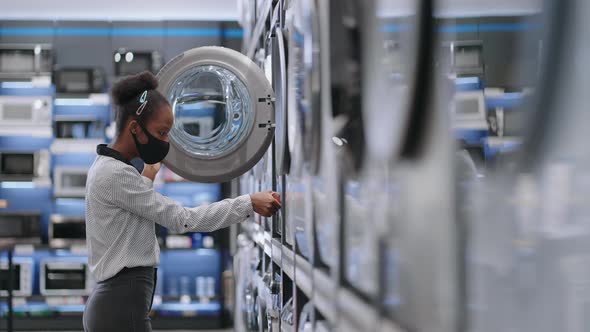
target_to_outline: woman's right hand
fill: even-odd
[[[266,191],[255,193],[250,195],[253,207],[253,211],[265,217],[270,217],[276,213],[281,207],[281,201],[280,194],[276,192],[270,191]]]

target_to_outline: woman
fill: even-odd
[[[155,266],[159,264],[159,248],[155,233],[155,222],[176,232],[210,232],[245,220],[255,212],[267,217],[273,215],[281,206],[279,194],[270,191],[241,196],[235,199],[227,199],[210,205],[193,208],[185,208],[154,190],[152,183],[169,149],[169,135],[174,119],[170,105],[163,95],[155,90],[158,84],[156,79],[151,73],[146,72],[124,79],[115,84],[112,90],[112,96],[117,112],[116,126],[117,136],[112,146],[102,145],[97,146],[98,156],[89,170],[86,188],[86,228],[90,270],[97,284],[86,304],[83,320],[85,332],[152,331],[149,317],[156,280]],[[137,157],[141,158],[146,165],[141,175],[131,164],[130,160]]]

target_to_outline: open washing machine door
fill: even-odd
[[[157,74],[160,84],[158,89],[170,102],[175,119],[174,126],[170,133],[170,151],[165,160],[165,164],[176,173],[189,180],[200,182],[223,182],[239,176],[256,164],[262,157],[271,143],[274,132],[274,93],[263,71],[244,55],[238,52],[222,47],[201,47],[184,52],[173,59]]]

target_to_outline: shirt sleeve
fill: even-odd
[[[124,167],[117,167],[111,176],[101,179],[101,183],[96,189],[97,194],[104,196],[102,198],[123,209],[159,224],[178,233],[191,232],[209,232],[226,227],[230,225],[244,221],[253,214],[252,202],[249,195],[244,195],[234,199],[227,199],[208,205],[191,208],[184,207],[173,200],[155,191],[150,180],[138,174],[135,170]]]

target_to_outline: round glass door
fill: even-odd
[[[174,126],[170,133],[171,147],[165,162],[168,167],[186,179],[202,182],[224,182],[242,174],[253,166],[264,154],[272,140],[274,119],[273,103],[271,101],[274,96],[272,89],[262,70],[244,55],[229,49],[218,47],[202,47],[187,51],[173,59],[158,74],[160,85],[158,90],[166,96],[171,105],[175,120]]]

